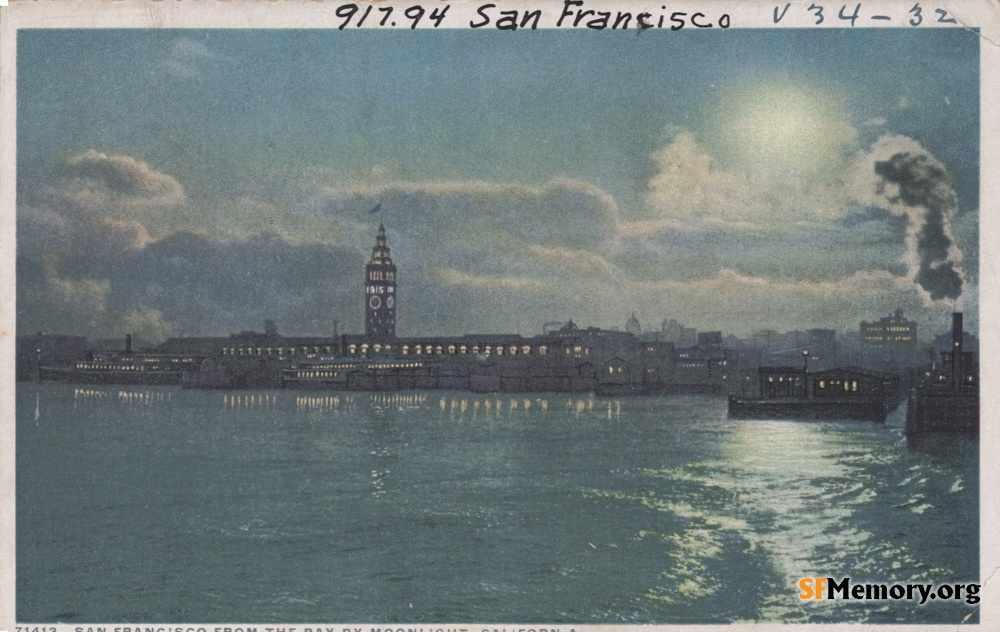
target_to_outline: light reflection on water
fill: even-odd
[[[973,610],[961,603],[916,607],[909,603],[801,602],[795,582],[805,576],[854,577],[858,582],[973,581],[977,573],[978,472],[975,445],[959,439],[942,449],[907,450],[899,410],[884,424],[849,422],[730,421],[719,397],[607,398],[570,394],[479,394],[446,392],[352,393],[285,391],[190,392],[166,387],[74,387],[30,384],[18,388],[18,619],[43,621],[70,612],[63,620],[257,620],[504,621],[680,623],[751,621],[956,622]],[[106,581],[87,581],[71,568],[90,568]],[[142,588],[123,597],[111,587],[124,583]],[[173,609],[181,594],[185,611]]]

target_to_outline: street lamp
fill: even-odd
[[[808,349],[803,349],[802,353],[803,355],[804,366],[803,381],[802,392],[803,396],[808,397],[808,361],[810,353]]]

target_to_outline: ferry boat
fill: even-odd
[[[39,380],[86,384],[109,384],[180,385],[186,373],[197,371],[202,358],[159,354],[121,354],[113,353],[101,355],[92,360],[83,360],[74,362],[68,366],[39,366]]]

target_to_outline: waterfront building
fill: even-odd
[[[721,393],[750,390],[762,356],[758,348],[724,348],[721,331],[698,333],[673,321],[665,322],[661,332],[651,332],[643,339],[637,314],[632,313],[624,331],[578,326],[572,321],[546,323],[543,334],[535,336],[499,333],[469,333],[441,336],[396,336],[397,269],[391,258],[384,225],[379,225],[372,254],[364,269],[364,333],[323,336],[283,336],[273,319],[264,322],[264,332],[244,331],[224,337],[172,338],[157,347],[133,353],[127,341],[122,353],[120,340],[113,345],[118,350],[81,357],[79,350],[51,368],[48,379],[109,383],[122,382],[179,383],[192,388],[299,388],[345,390],[449,389],[497,392],[594,391],[600,394]],[[816,330],[818,338],[829,338],[820,330]]]
[[[862,321],[860,325],[860,333],[863,346],[868,348],[908,350],[914,349],[917,344],[917,323],[904,317],[903,309],[897,309],[895,313],[881,318],[877,321],[872,322]]]
[[[370,260],[366,267],[365,322],[365,335],[371,340],[390,340],[395,338],[396,310],[396,267],[392,261],[387,243],[384,225],[380,224]]]

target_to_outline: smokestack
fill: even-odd
[[[337,319],[333,319],[333,336],[334,338],[338,337],[338,324],[339,324]]]
[[[132,355],[132,337],[130,333],[126,333],[125,338],[125,355]]]
[[[963,314],[960,312],[953,312],[953,346],[952,351],[957,354],[956,361],[962,352],[963,332]]]

